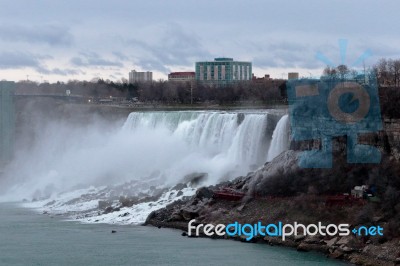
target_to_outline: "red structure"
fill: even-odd
[[[363,199],[354,197],[350,195],[336,195],[332,196],[327,196],[325,203],[325,205],[329,207],[334,206],[355,205],[353,204],[361,205],[365,203],[365,202]]]
[[[213,197],[215,198],[233,201],[240,201],[245,195],[245,193],[237,191],[231,188],[222,188],[221,190],[215,191]]]

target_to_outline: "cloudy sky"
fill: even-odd
[[[381,57],[400,58],[400,2],[396,0],[303,0],[255,0],[251,1],[227,0],[149,0],[145,1],[129,0],[97,0],[93,1],[77,0],[62,1],[46,0],[0,0],[0,79],[17,80],[28,79],[38,81],[67,81],[72,79],[89,80],[97,77],[113,80],[127,78],[130,69],[154,71],[154,78],[165,78],[170,71],[193,70],[195,61],[208,60],[221,56],[253,62],[253,71],[258,77],[268,73],[275,77],[280,77],[291,71],[299,71],[302,76],[319,75],[327,62],[316,58],[317,53],[322,55],[334,64],[341,64],[341,59],[338,39],[348,40],[345,63],[351,65],[366,51],[370,56],[364,60],[367,66],[373,64]]]

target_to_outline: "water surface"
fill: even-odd
[[[158,265],[272,265],[276,266],[287,265],[343,265],[343,263],[325,258],[324,256],[316,253],[301,253],[289,248],[276,247],[260,244],[247,244],[234,241],[182,237],[179,231],[175,230],[138,226],[117,226],[102,224],[82,224],[42,215],[14,204],[0,204],[0,265]],[[117,233],[111,234],[112,230],[116,229]]]

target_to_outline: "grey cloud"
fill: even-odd
[[[150,59],[141,58],[137,59],[138,64],[145,70],[155,70],[159,71],[163,73],[167,73],[170,72],[170,69],[163,64],[163,62],[156,59]]]
[[[273,44],[267,45],[260,52],[260,48],[256,46],[251,48],[255,51],[257,51],[258,55],[254,57],[254,65],[261,67],[295,68],[320,69],[326,66],[327,62],[318,57],[317,54],[321,54],[334,65],[342,64],[338,40],[334,40],[331,42],[315,44],[307,44],[307,41],[302,42],[274,42]],[[349,40],[346,52],[345,60],[345,64],[352,66],[362,54],[368,50],[372,50],[359,45],[357,42],[353,42]],[[373,58],[366,57],[366,60],[370,60]]]
[[[65,76],[71,75],[86,74],[80,70],[70,69],[63,69],[57,68],[49,69],[43,65],[43,60],[47,59],[51,59],[53,57],[46,55],[38,55],[29,53],[19,52],[4,52],[0,54],[0,69],[15,69],[26,68],[26,67],[34,69],[39,73],[48,75],[52,74]]]
[[[120,52],[115,51],[111,53],[117,58],[121,60],[129,60],[129,57]]]
[[[68,28],[62,26],[56,25],[40,25],[32,26],[10,25],[0,25],[0,36],[1,40],[11,42],[39,43],[45,43],[52,46],[56,46],[60,45],[65,46],[71,44],[73,39],[72,34],[70,33]]]
[[[253,61],[253,65],[257,67],[282,68],[308,68],[313,69],[321,67],[321,63],[315,59],[315,51],[310,47],[302,43],[288,42],[281,41],[268,44],[262,46],[252,43],[250,49],[256,51],[256,55]]]
[[[202,59],[211,57],[210,53],[204,48],[198,37],[194,34],[186,32],[178,24],[169,24],[164,26],[163,33],[155,43],[150,43],[135,39],[129,39],[128,44],[140,49],[144,50],[144,53],[140,56],[136,56],[139,64],[149,69],[155,69],[164,72],[168,72],[169,70],[167,66],[180,65],[193,65],[195,60],[200,58]]]
[[[18,52],[4,52],[0,53],[0,68],[3,69],[12,69],[28,67],[36,67],[40,66],[40,56],[36,56],[28,53]]]
[[[71,58],[70,62],[74,65],[79,66],[105,66],[103,67],[112,66],[121,67],[124,65],[120,62],[116,61],[111,61],[103,58],[99,55],[97,53],[91,52],[82,52],[80,57],[75,57]]]
[[[287,68],[298,67],[314,69],[323,68],[325,64],[314,57],[319,50],[334,63],[341,62],[337,42],[338,38],[349,38],[348,60],[352,64],[367,48],[371,49],[373,56],[366,61],[370,65],[382,57],[398,58],[400,41],[396,34],[400,19],[397,1],[385,1],[384,5],[378,0],[356,0],[352,1],[338,0],[326,1],[312,0],[306,4],[300,1],[286,0],[279,1],[267,0],[256,0],[250,4],[244,1],[197,1],[193,0],[181,1],[157,1],[155,9],[153,1],[135,1],[123,0],[117,3],[103,0],[95,1],[79,1],[73,0],[68,2],[46,0],[42,1],[4,1],[0,10],[0,59],[0,68],[32,66],[34,69],[43,59],[27,54],[6,54],[1,52],[16,49],[33,53],[40,53],[45,49],[55,57],[74,56],[69,62],[73,67],[60,61],[58,66],[60,73],[69,68],[86,69],[113,68],[122,68],[123,64],[134,63],[147,70],[166,72],[173,66],[186,66],[193,68],[195,60],[213,59],[213,54],[248,60],[252,59],[255,67],[274,67]],[[56,21],[60,24],[43,24],[43,21]],[[78,53],[87,49],[96,53]],[[53,71],[53,68],[40,71]],[[16,61],[9,61],[12,56]]]
[[[46,69],[48,68],[41,66],[39,66],[36,68],[37,72],[38,72],[42,74],[51,75],[51,74],[65,76],[74,75],[85,74],[85,72],[79,70],[73,69],[62,69],[58,68]]]
[[[399,54],[399,50],[396,44],[394,44],[390,41],[386,42],[378,41],[380,42],[369,42],[367,46],[366,44],[359,45],[356,47],[360,53],[357,55],[361,55],[361,52],[363,52],[367,50],[371,50],[372,55],[370,59],[367,60],[372,61],[376,61],[382,58],[398,58]]]

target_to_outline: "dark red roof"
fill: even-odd
[[[186,75],[184,76],[191,75],[195,75],[195,72],[172,72],[168,75],[181,76]]]

